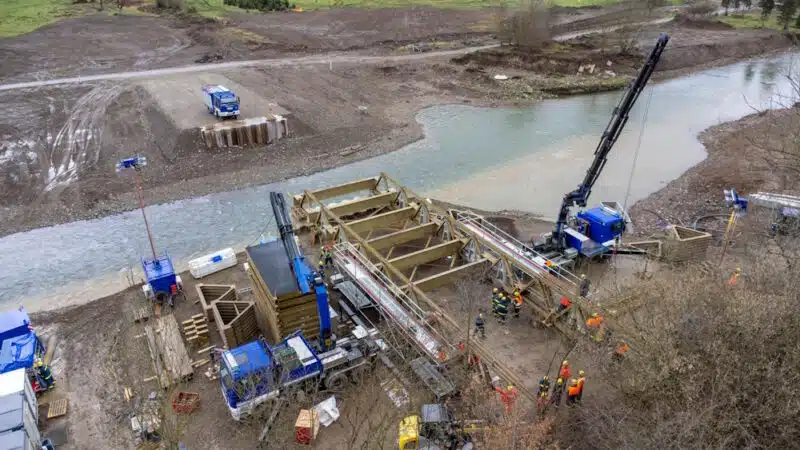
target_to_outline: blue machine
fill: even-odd
[[[318,377],[323,373],[322,362],[312,347],[299,331],[292,334],[277,345],[271,346],[263,340],[258,340],[224,352],[220,367],[220,379],[222,392],[232,416],[236,420],[249,413],[258,405],[279,396],[283,389],[305,380]]]
[[[669,40],[667,34],[662,34],[635,80],[630,85],[615,109],[595,151],[595,157],[582,182],[576,189],[565,195],[554,229],[546,241],[534,244],[534,249],[543,253],[570,254],[576,256],[592,257],[608,252],[616,240],[625,230],[625,220],[621,213],[606,206],[602,206],[579,212],[570,218],[570,209],[575,206],[585,207],[590,196],[593,187],[602,172],[610,152],[627,122],[630,112],[653,72]]]
[[[35,360],[43,358],[46,352],[45,346],[31,327],[29,316],[24,310],[13,310],[0,314],[0,373],[5,373],[20,369],[25,369],[35,392],[40,390],[39,383],[34,383],[36,376],[33,369]]]
[[[239,106],[239,97],[233,92],[224,86],[218,85],[204,85],[202,88],[204,102],[209,112],[218,118],[223,118],[230,117],[237,119],[240,113]]]
[[[153,299],[160,303],[171,300],[177,294],[182,290],[182,283],[180,277],[175,274],[173,265],[166,251],[163,255],[154,259],[142,259],[142,266],[147,282],[142,288],[145,295],[148,299]]]
[[[310,294],[313,288],[316,296],[320,327],[319,346],[323,352],[335,347],[335,337],[332,332],[327,290],[323,280],[319,273],[313,270],[306,261],[296,241],[292,222],[288,213],[283,194],[278,192],[270,192],[270,199],[277,226],[300,291],[304,294]]]

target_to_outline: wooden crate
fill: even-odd
[[[320,425],[318,413],[314,410],[304,410],[306,409],[300,411],[295,426],[296,442],[304,444],[311,444],[316,437]]]
[[[217,326],[224,344],[228,348],[233,348],[251,341],[259,334],[259,330],[254,302],[236,302],[218,301],[213,304],[212,308]]]
[[[217,301],[237,301],[238,299],[237,293],[235,285],[221,285],[203,284],[201,283],[196,285],[196,289],[198,293],[199,300],[207,321],[214,321],[214,317],[212,307],[213,303]]]

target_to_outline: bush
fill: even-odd
[[[184,0],[157,0],[156,3],[157,7],[161,8],[176,9],[183,9],[184,5]]]
[[[224,0],[224,4],[245,9],[254,9],[264,11],[283,11],[295,6],[290,4],[288,0]]]
[[[503,40],[517,46],[529,49],[538,49],[550,40],[550,15],[549,10],[545,4],[540,1],[532,0],[520,10],[515,12],[509,17],[505,18],[500,25],[499,33]]]
[[[688,5],[686,9],[686,12],[691,15],[709,15],[717,10],[717,6],[709,1],[702,1],[698,2],[694,2]]]
[[[608,362],[609,349],[593,349],[604,379],[613,389],[600,389],[604,384],[598,378],[591,400],[575,411],[560,437],[567,447],[608,449],[793,448],[800,439],[800,391],[797,387],[800,354],[800,270],[765,260],[765,264],[746,265],[739,284],[729,288],[726,273],[716,277],[692,274],[693,268],[671,279],[655,281],[638,288],[636,294],[647,304],[640,311],[615,320],[613,344],[619,339],[629,343],[631,351],[622,363]]]

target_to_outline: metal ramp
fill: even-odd
[[[422,357],[411,360],[411,369],[435,395],[438,400],[455,391],[455,385],[441,374],[429,361]]]
[[[466,233],[475,237],[488,247],[491,252],[503,256],[511,261],[521,270],[531,277],[539,278],[551,275],[553,279],[561,282],[563,288],[568,290],[572,293],[576,293],[581,279],[571,272],[562,268],[557,255],[542,255],[479,215],[469,212],[457,212],[456,217],[458,226]],[[549,259],[554,265],[549,267],[545,264]],[[548,256],[555,258],[550,260]]]
[[[446,358],[457,354],[454,348],[437,332],[427,324],[426,312],[422,309],[370,261],[360,253],[354,245],[348,242],[344,242],[334,245],[334,261],[337,267],[344,273],[379,307],[383,314],[397,326],[405,336],[423,352],[427,357],[436,362],[443,362],[440,358],[440,350],[444,350]]]

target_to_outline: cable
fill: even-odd
[[[273,215],[259,234],[255,239],[245,246],[245,247],[249,247],[263,236],[266,231],[269,227],[272,222],[274,218],[274,215]]]
[[[651,103],[653,90],[652,86],[649,91],[648,98],[645,108],[642,126],[640,130],[637,147],[632,165],[624,202],[623,203],[623,211],[627,211],[627,203],[629,199],[632,184],[632,180],[638,160],[639,155],[643,138],[643,135],[648,117],[649,109]]]

